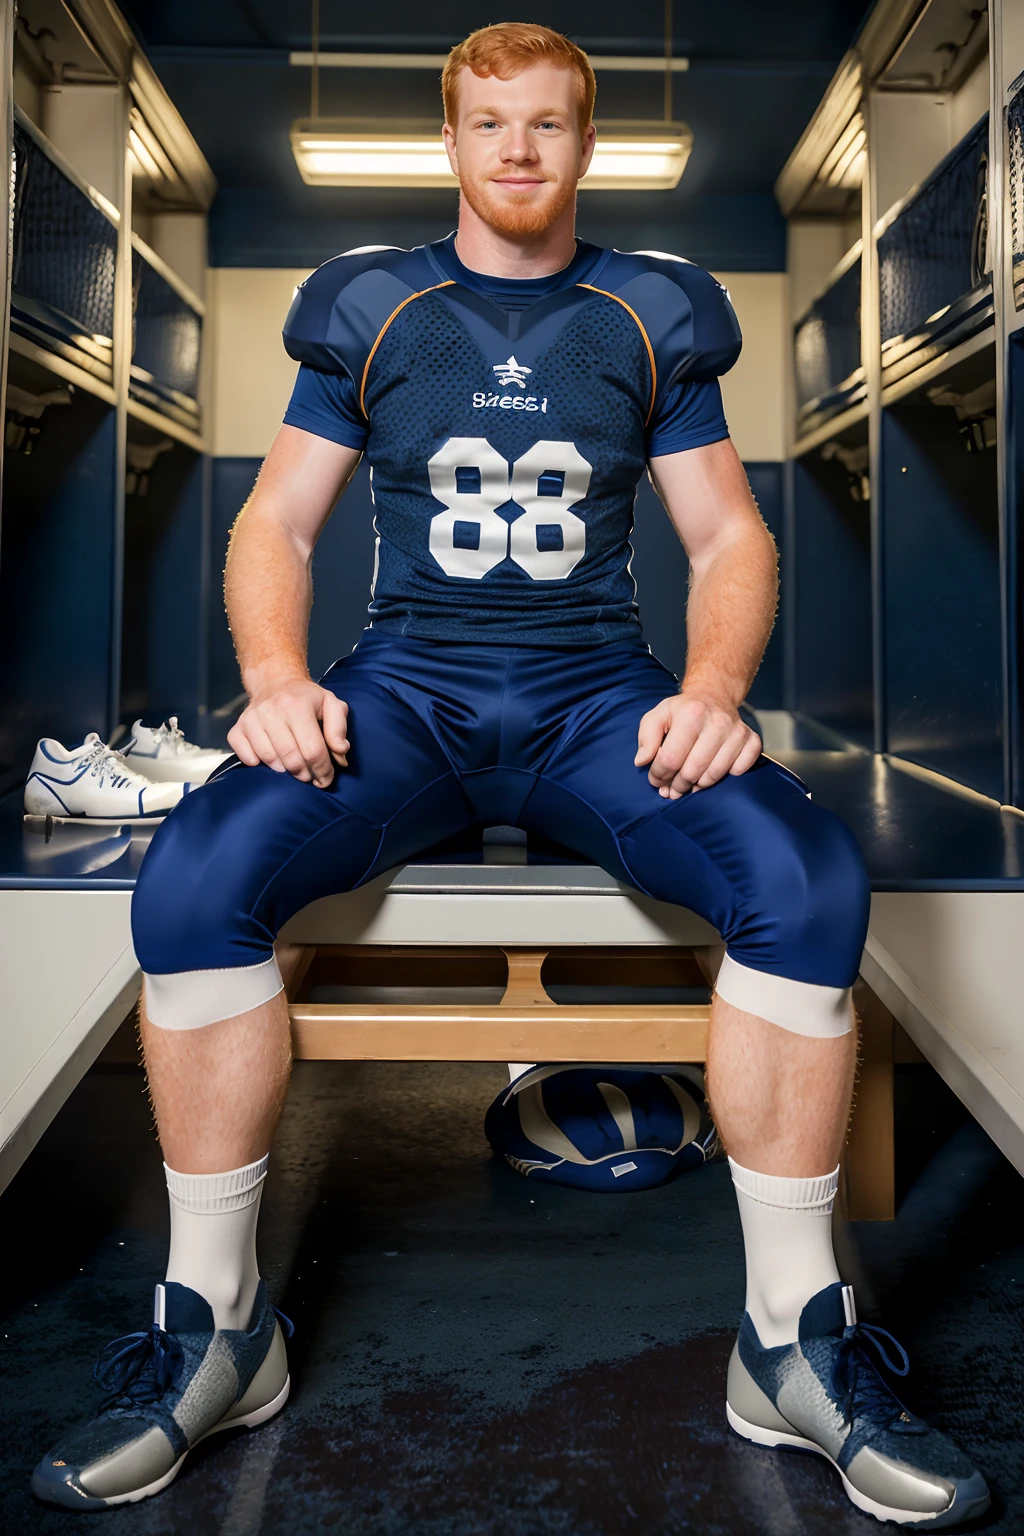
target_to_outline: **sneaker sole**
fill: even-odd
[[[33,826],[61,826],[66,825],[79,826],[86,825],[96,827],[148,826],[164,821],[174,807],[141,815],[107,816],[93,816],[86,813],[62,814],[25,812],[23,816],[24,823]]]
[[[223,1419],[208,1430],[182,1455],[166,1474],[149,1484],[130,1492],[92,1501],[81,1507],[96,1509],[104,1507],[110,1508],[125,1504],[137,1502],[160,1493],[174,1481],[191,1450],[207,1438],[222,1431],[239,1428],[253,1429],[262,1425],[274,1416],[284,1407],[290,1392],[290,1373],[282,1388],[275,1398],[262,1407],[245,1415]]]
[[[726,1409],[729,1424],[738,1435],[749,1441],[767,1448],[787,1448],[810,1452],[828,1461],[840,1476],[848,1498],[857,1508],[881,1521],[887,1521],[903,1525],[928,1525],[935,1529],[963,1523],[983,1513],[989,1508],[991,1497],[987,1494],[958,1508],[955,1502],[936,1515],[896,1509],[878,1503],[855,1488],[829,1453],[816,1443],[796,1434],[788,1434],[754,1425],[740,1417],[727,1402]]]

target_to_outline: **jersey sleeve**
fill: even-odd
[[[284,423],[350,448],[361,450],[365,448],[368,437],[368,424],[360,409],[355,384],[348,373],[327,374],[304,364],[299,368],[291,398],[284,416]]]
[[[684,379],[673,384],[657,397],[654,414],[647,430],[647,453],[649,458],[675,453],[721,441],[729,436],[723,405],[720,385],[717,379],[703,381]]]

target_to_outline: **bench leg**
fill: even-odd
[[[286,997],[289,1002],[294,1000],[300,988],[316,952],[315,946],[278,943],[274,946]]]
[[[854,987],[854,999],[859,1022],[859,1061],[852,1116],[843,1161],[841,1184],[846,1217],[850,1220],[892,1220],[895,1214],[893,1102],[894,1018],[861,978]]]

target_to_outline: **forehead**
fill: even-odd
[[[578,107],[579,84],[574,71],[545,62],[540,62],[525,69],[510,79],[504,80],[494,76],[478,76],[467,66],[463,66],[459,75],[458,87],[460,112],[499,106],[507,110],[563,109],[574,114]]]

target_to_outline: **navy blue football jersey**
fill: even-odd
[[[373,248],[341,255],[319,268],[298,290],[283,331],[286,350],[303,366],[286,422],[367,450],[378,540],[369,617],[374,628],[422,638],[544,645],[597,644],[636,633],[639,621],[630,545],[637,482],[650,457],[727,437],[717,380],[738,357],[742,338],[727,293],[708,272],[670,255],[610,251],[580,242],[570,266],[552,277],[511,282],[468,272],[449,239],[409,251]]]

